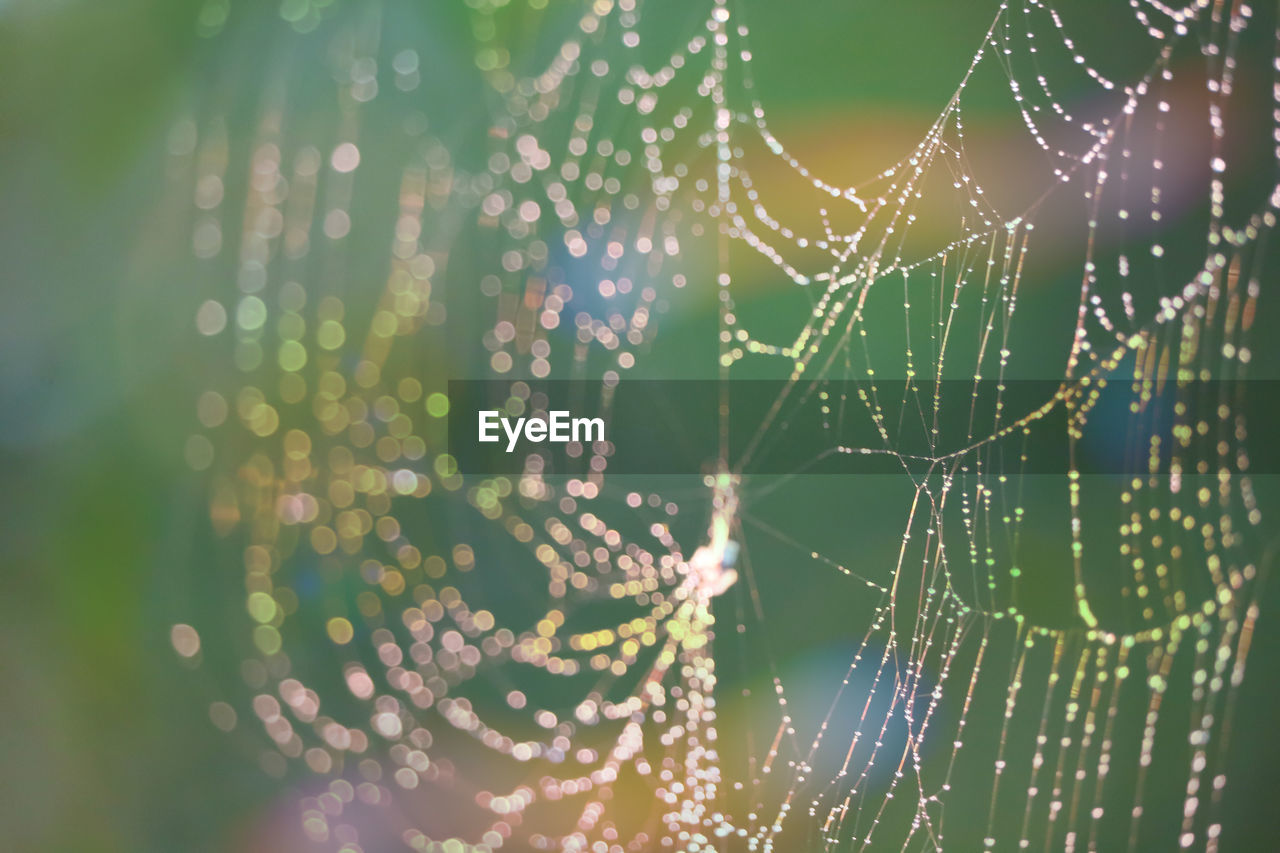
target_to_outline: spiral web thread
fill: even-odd
[[[183,660],[201,661],[226,634],[244,684],[210,707],[214,723],[249,740],[268,773],[304,778],[304,832],[338,850],[384,849],[388,837],[414,850],[941,850],[959,826],[985,824],[987,848],[1138,849],[1174,825],[1180,846],[1217,850],[1232,713],[1257,615],[1258,525],[1243,418],[1233,397],[1206,398],[1198,379],[1244,380],[1267,240],[1280,189],[1235,223],[1226,221],[1227,134],[1239,41],[1258,23],[1245,3],[1128,3],[1146,70],[1119,80],[1075,44],[1067,21],[1047,2],[1003,3],[949,102],[905,157],[853,187],[827,180],[790,153],[755,97],[748,27],[733,2],[710,3],[683,45],[655,70],[630,63],[647,10],[633,0],[587,4],[537,73],[519,72],[518,31],[551,10],[481,6],[471,11],[475,63],[488,85],[486,157],[465,149],[445,116],[416,110],[432,71],[394,30],[390,7],[356,13],[314,2],[281,7],[302,45],[326,37],[323,63],[337,84],[337,120],[322,127],[292,104],[288,69],[266,80],[253,140],[236,141],[223,108],[203,106],[171,132],[169,176],[191,225],[203,347],[227,370],[200,394],[187,459],[207,474],[219,555],[244,566],[244,605],[223,625],[174,625],[173,644]],[[613,485],[606,445],[581,449],[597,463],[591,477],[556,480],[531,459],[522,477],[462,478],[443,449],[448,329],[483,318],[482,354],[493,377],[513,379],[513,412],[539,406],[522,381],[575,375],[614,384],[643,362],[668,307],[695,289],[719,300],[719,376],[731,380],[750,364],[783,365],[787,383],[747,450],[679,499]],[[751,707],[776,723],[729,776],[718,725],[716,644],[756,636],[769,623],[750,547],[764,536],[832,575],[852,600],[874,603],[844,677],[821,701],[816,727],[799,727],[785,678],[762,644],[773,693]],[[752,465],[815,400],[831,439],[806,471],[853,452],[897,457],[913,494],[895,565],[870,565],[847,553],[822,553],[749,511]],[[1020,610],[1026,557],[1023,440],[1063,413],[1071,446],[1087,438],[1099,387],[1131,387],[1127,449],[1147,466],[1107,498],[1074,469],[1057,478],[1070,512],[1070,603],[1052,624]],[[1027,412],[979,399],[979,381],[1004,385],[1020,304],[1043,297],[1045,283],[1029,281],[1043,206],[1072,192],[1086,211],[1075,327],[1058,391]],[[962,108],[972,75],[995,66],[1049,176],[1035,202],[1015,215],[997,210],[971,169]],[[1164,259],[1165,167],[1181,74],[1206,87],[1208,225],[1199,269],[1188,279]],[[804,290],[813,308],[786,340],[771,339],[736,314],[730,257],[761,255],[783,286]],[[404,117],[400,186],[367,190],[395,209],[390,231],[375,240],[355,203],[372,148],[361,136],[375,106]],[[821,228],[786,223],[751,174],[780,162],[797,192],[814,192]],[[1182,807],[1144,813],[1156,740],[1179,741]],[[1052,55],[1097,91],[1090,119],[1059,102]],[[908,341],[898,361],[882,365],[874,314],[888,298]],[[1116,550],[1093,549],[1089,505],[1106,503]],[[958,443],[935,429],[942,406],[968,408],[968,431]],[[841,423],[869,419],[882,440],[876,448],[846,445]],[[961,783],[984,793],[987,814],[946,812]],[[485,603],[486,591],[509,582],[529,594],[518,612]],[[710,516],[705,539],[680,543],[672,531],[687,513]],[[1181,389],[1171,423],[1148,400],[1165,386]],[[229,7],[211,1],[200,18],[209,35],[223,28]],[[912,239],[927,217],[943,218],[944,241]],[[1118,258],[1094,249],[1102,232],[1126,235]],[[378,261],[357,254],[354,238],[391,247]],[[388,270],[373,299],[361,274],[373,264]],[[902,433],[919,428],[929,451],[905,453]],[[463,240],[486,251],[478,269],[458,257]],[[530,672],[563,701],[555,708],[527,684]],[[972,379],[972,393],[958,400],[943,375]],[[713,625],[736,607],[735,624],[713,643]],[[700,256],[714,258],[714,279],[694,270]],[[973,731],[999,735],[967,750]],[[1175,695],[1191,715],[1163,712]]]

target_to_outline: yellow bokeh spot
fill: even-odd
[[[439,418],[448,414],[450,406],[448,397],[444,394],[439,392],[435,392],[428,396],[426,403],[426,409],[431,416]]]
[[[259,625],[254,630],[253,635],[254,643],[263,654],[273,655],[280,651],[282,641],[279,632],[274,628],[268,625]]]
[[[431,555],[423,562],[423,569],[426,575],[431,578],[436,579],[444,576],[446,569],[445,561],[439,555]]]
[[[448,454],[442,454],[437,456],[434,462],[434,467],[438,475],[443,478],[452,477],[457,471],[457,464],[455,458]]]
[[[339,348],[345,341],[345,331],[341,324],[334,320],[324,320],[317,330],[317,340],[322,349],[331,350]]]
[[[353,627],[348,619],[341,617],[334,617],[329,620],[326,627],[328,635],[332,641],[340,645],[344,645],[350,642],[354,635]]]
[[[251,616],[260,623],[268,623],[275,618],[277,611],[277,605],[272,596],[264,592],[254,592],[249,595],[247,601],[247,609]]]
[[[332,529],[324,526],[320,526],[313,529],[310,536],[312,546],[316,553],[323,555],[331,553],[335,548],[337,544],[337,538]]]
[[[286,371],[291,372],[298,371],[306,364],[307,356],[305,347],[297,341],[287,340],[280,345],[278,353],[278,361],[281,368]]]
[[[397,391],[400,398],[407,402],[412,402],[418,400],[421,396],[422,392],[421,383],[416,379],[407,377],[400,380],[397,386]]]

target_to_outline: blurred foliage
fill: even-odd
[[[151,216],[164,187],[163,150],[173,118],[202,92],[228,87],[252,104],[262,69],[311,43],[282,24],[278,4],[234,3],[218,37],[201,38],[215,3],[184,0],[121,0],[112,4],[63,0],[11,0],[0,7],[0,186],[4,186],[0,255],[6,259],[0,325],[0,462],[4,469],[0,646],[6,682],[0,705],[0,848],[26,851],[293,851],[295,815],[279,784],[262,775],[245,750],[206,722],[213,686],[176,665],[167,637],[177,601],[190,594],[188,577],[217,567],[201,563],[203,493],[181,460],[191,398],[207,368],[192,356],[191,298],[176,268],[155,264],[148,245],[187,241]],[[751,0],[743,9],[755,30],[759,94],[808,154],[840,173],[864,171],[928,127],[951,93],[990,19],[985,4],[862,2],[814,0],[803,5]],[[1247,749],[1234,772],[1227,824],[1237,850],[1261,849],[1275,840],[1269,802],[1280,781],[1280,741],[1266,735],[1279,691],[1267,672],[1280,657],[1271,613],[1265,613],[1237,725]],[[789,598],[792,579],[779,576],[763,584],[783,623],[808,625],[792,649],[824,647],[843,639],[840,603],[817,594]],[[467,12],[460,2],[387,3],[389,29],[428,34],[439,45],[462,45],[470,38]],[[999,86],[974,88],[975,133],[1013,136],[1018,121]],[[687,362],[709,311],[673,320],[670,343],[659,342],[659,363]],[[466,88],[475,76],[443,47],[428,72]],[[741,308],[767,319],[789,300],[762,287]],[[824,511],[824,497],[815,493],[812,505],[776,506],[780,527]],[[881,499],[845,510],[861,514],[867,530],[894,524]],[[1128,36],[1102,15],[1089,35],[1117,50]],[[1122,3],[1073,4],[1072,14],[1083,21]],[[1058,305],[1025,319],[1032,328],[1058,322]],[[319,76],[313,83],[322,110],[331,82]],[[1064,265],[1043,273],[1067,281],[1073,272]]]

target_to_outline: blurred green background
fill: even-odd
[[[0,449],[3,465],[0,612],[0,848],[18,851],[303,851],[289,788],[259,771],[251,748],[208,724],[208,703],[223,696],[215,678],[179,666],[168,641],[168,626],[240,607],[192,595],[202,576],[224,570],[201,546],[209,537],[203,481],[182,461],[195,395],[224,370],[198,348],[188,233],[164,217],[167,136],[178,117],[223,108],[232,139],[251,135],[262,84],[281,68],[293,69],[292,98],[315,98],[314,113],[323,119],[334,86],[313,61],[343,22],[367,13],[370,4],[313,3],[307,28],[287,25],[298,4],[169,0],[0,0],[0,257],[4,257],[4,303],[0,311]],[[814,0],[801,6],[752,0],[742,7],[755,32],[756,91],[789,145],[838,179],[854,180],[897,158],[937,118],[985,31],[994,6],[933,0],[911,4]],[[1273,738],[1279,654],[1274,596],[1268,595],[1237,719],[1223,850],[1273,850],[1276,824],[1272,800],[1280,788],[1280,739]],[[470,61],[474,12],[461,2],[387,2],[378,7],[384,39],[418,47],[424,76],[454,95],[453,106],[429,114],[435,133],[475,133],[467,99],[484,88]],[[1011,202],[1044,174],[999,78],[978,76],[964,101],[977,171]],[[847,485],[825,484],[798,501],[765,504],[775,527],[798,530],[838,498],[861,522],[844,531],[808,530],[833,554],[856,550],[873,562],[895,551],[901,516],[876,494],[848,495]],[[828,577],[799,592],[793,576],[763,572],[761,584],[778,620],[775,651],[783,661],[848,640],[848,616]],[[1038,274],[1050,295],[1021,309],[1028,342],[1066,340],[1079,270],[1078,234],[1046,237]],[[712,303],[692,298],[674,311],[652,354],[651,375],[676,375],[691,362],[713,376]],[[1145,65],[1124,3],[1090,2],[1068,10],[1091,55],[1105,56],[1121,77]],[[743,258],[741,312],[783,334],[808,303],[769,285],[769,265]],[[1259,20],[1244,47],[1241,89],[1266,117],[1268,24]],[[1229,188],[1246,208],[1270,189],[1246,155]],[[384,160],[376,134],[365,150],[363,172],[399,176],[393,142]],[[701,18],[675,3],[646,10],[674,32]],[[1054,376],[1062,367],[1052,346],[1021,366],[1026,376]],[[1188,202],[1172,233],[1202,234],[1199,202]],[[783,189],[780,208],[812,213],[813,196]],[[1264,513],[1280,511],[1274,478],[1259,478]],[[1280,351],[1260,352],[1256,375],[1280,376]],[[1091,90],[1084,80],[1057,93],[1068,104]],[[382,281],[386,269],[353,269],[352,280]],[[553,3],[548,15],[571,19],[577,8]],[[386,237],[370,234],[370,255],[385,254]],[[1277,317],[1268,292],[1262,306],[1268,329]],[[867,540],[885,527],[896,532],[884,543]],[[1275,440],[1264,423],[1256,440]]]

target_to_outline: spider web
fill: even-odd
[[[200,331],[215,369],[200,397],[187,459],[209,477],[214,557],[244,581],[222,624],[173,626],[178,655],[236,675],[209,713],[257,755],[265,770],[302,786],[304,833],[336,850],[753,850],[1218,848],[1233,711],[1258,613],[1259,525],[1242,403],[1267,241],[1280,191],[1227,192],[1275,157],[1241,145],[1274,104],[1236,86],[1244,64],[1275,49],[1249,5],[1203,2],[1180,8],[1136,0],[1096,21],[1035,0],[1001,4],[938,117],[897,161],[850,185],[793,154],[757,94],[748,10],[733,3],[692,4],[688,13],[602,0],[572,11],[474,3],[468,15],[477,85],[451,88],[433,68],[452,48],[424,48],[400,11],[286,2],[288,59],[267,73],[247,139],[233,130],[246,108],[216,84],[171,133],[169,172],[191,222]],[[703,376],[785,380],[750,442],[697,481],[610,473],[607,446],[589,447],[590,477],[546,477],[533,457],[520,477],[462,477],[444,447],[444,377],[480,373],[512,380],[511,412],[539,409],[536,380],[567,377],[610,385],[671,372],[669,340],[710,340]],[[1033,155],[1013,192],[978,180],[990,141],[970,128],[967,97],[982,81],[1003,94]],[[841,603],[843,644],[808,671],[783,657],[808,587]],[[804,469],[780,476],[757,472],[799,418],[819,418],[829,439]],[[901,464],[897,474],[814,480],[837,456],[882,455]],[[1084,37],[1096,25],[1130,27],[1130,57],[1091,56]],[[1101,441],[1139,473],[1092,476],[1074,461]],[[1028,447],[1048,432],[1071,450],[1066,471],[1041,473]],[[199,19],[214,45],[236,37],[235,10],[210,1]],[[1005,392],[1048,363],[1053,381],[1033,406]],[[763,279],[784,296],[762,309],[742,294]],[[326,74],[338,93],[313,102],[301,82]],[[877,521],[852,544],[837,531],[859,513]],[[1117,414],[1100,403],[1104,388],[1127,389],[1131,402]],[[1042,255],[1070,256],[1071,278],[1055,277]],[[872,425],[878,444],[850,444],[854,424]],[[680,321],[712,303],[715,328]]]

